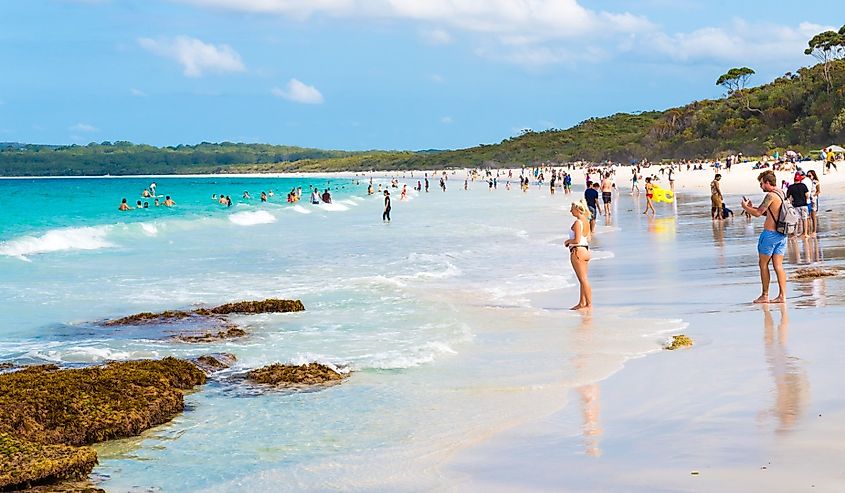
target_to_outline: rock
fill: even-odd
[[[88,447],[74,447],[111,439],[137,435],[147,429],[170,420],[184,409],[183,391],[206,382],[205,374],[191,362],[166,357],[162,360],[117,362],[104,366],[63,370],[53,365],[31,366],[12,373],[0,374],[0,433],[3,437],[0,466],[0,490],[21,484],[34,484],[87,475],[96,463],[96,453]]]
[[[229,368],[235,363],[237,359],[235,355],[230,353],[216,353],[208,355],[203,355],[196,358],[193,362],[207,374]]]
[[[0,433],[0,490],[17,490],[40,484],[66,480],[76,480],[85,478],[97,463],[96,451],[90,447],[77,447],[65,445],[44,445],[15,437],[8,433]]]
[[[793,278],[797,280],[816,279],[816,278],[837,276],[838,272],[837,270],[817,267],[808,267],[806,268],[800,268],[795,271]]]
[[[279,313],[305,311],[304,306],[300,300],[267,299],[260,301],[244,301],[226,304],[211,308],[202,308],[189,311],[167,311],[160,313],[144,312],[104,322],[103,325],[108,326],[139,325],[170,323],[194,317],[201,318],[218,318],[223,315],[236,314],[248,314]]]
[[[675,335],[672,340],[670,344],[664,347],[664,349],[669,350],[674,350],[686,347],[691,347],[693,344],[693,340],[689,337],[685,335]]]
[[[304,306],[300,300],[267,299],[262,301],[247,301],[225,304],[208,310],[215,314],[221,315],[230,314],[251,314],[274,313],[280,313],[304,311]]]
[[[0,362],[0,371],[5,370],[13,369],[18,367],[14,363],[8,362]]]
[[[248,372],[247,377],[252,382],[280,387],[316,385],[338,382],[349,376],[347,374],[341,374],[330,367],[319,363],[313,363],[302,365],[281,364],[277,363]]]
[[[209,332],[199,335],[179,335],[175,336],[173,338],[183,342],[192,343],[197,343],[212,342],[221,340],[232,339],[247,336],[247,331],[235,326],[231,326],[225,330],[214,333]]]
[[[165,323],[177,321],[192,317],[196,315],[194,311],[187,312],[185,311],[167,311],[160,313],[144,312],[127,316],[117,319],[105,321],[103,325],[108,326],[136,325],[155,324]]]
[[[110,439],[137,435],[142,431],[170,420],[184,408],[182,391],[206,382],[204,373],[192,363],[174,358],[160,360],[117,362],[102,366],[79,369],[60,370],[53,365],[32,366],[16,372],[0,375],[0,432],[9,432],[31,441],[47,444],[83,445]]]

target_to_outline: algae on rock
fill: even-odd
[[[691,347],[693,344],[693,340],[689,337],[685,335],[681,334],[682,335],[674,335],[671,343],[664,347],[664,349],[669,350],[674,350],[686,347]]]
[[[65,445],[43,445],[16,437],[8,433],[0,432],[0,489],[19,489],[42,483],[85,478],[97,463],[97,456],[95,450],[89,447],[77,447]]]
[[[283,387],[290,386],[317,385],[337,382],[346,378],[349,374],[341,374],[330,367],[319,363],[312,363],[304,365],[293,365],[276,363],[262,368],[251,370],[247,375],[248,379],[257,383]]]

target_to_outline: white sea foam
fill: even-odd
[[[0,243],[0,255],[12,256],[28,261],[27,256],[44,253],[69,250],[95,250],[115,246],[105,238],[110,228],[106,226],[92,227],[64,228],[51,230],[40,236],[25,236]]]
[[[304,214],[308,214],[312,213],[312,211],[301,205],[298,204],[291,207],[292,210],[298,213]]]
[[[276,217],[267,211],[260,210],[258,211],[247,211],[235,213],[228,216],[229,220],[233,223],[242,226],[250,226],[262,224],[268,224],[276,222]]]
[[[598,260],[614,258],[615,254],[611,251],[597,250],[591,250],[591,260]]]
[[[160,355],[155,351],[123,351],[100,347],[76,346],[64,349],[42,350],[34,350],[27,353],[26,356],[36,359],[58,363],[97,363],[106,361],[136,359],[156,358]]]
[[[350,210],[348,206],[344,204],[336,202],[331,203],[325,203],[315,204],[315,206],[323,210],[331,212],[338,212]]]
[[[147,223],[140,223],[140,225],[142,229],[147,235],[152,236],[156,236],[159,232],[157,227],[155,224]]]

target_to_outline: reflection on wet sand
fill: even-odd
[[[799,238],[791,237],[788,243],[788,259],[791,264],[810,264],[823,261],[824,259],[820,242],[818,238]]]
[[[597,382],[578,387],[577,391],[580,397],[581,410],[583,419],[582,431],[586,455],[593,457],[601,457],[600,440],[603,431],[600,426],[600,386]],[[591,346],[590,341],[592,334],[592,314],[584,313],[579,327],[577,331],[577,349],[573,360],[577,379],[583,371],[590,356],[583,350]]]
[[[780,312],[780,318],[776,330],[770,305],[764,304],[761,308],[764,318],[764,345],[766,360],[774,381],[774,387],[775,401],[772,409],[766,412],[775,417],[778,423],[775,431],[779,433],[786,432],[793,428],[809,401],[809,382],[803,369],[800,365],[800,359],[788,355],[786,347],[788,335],[788,311],[784,305],[777,305],[776,309]]]

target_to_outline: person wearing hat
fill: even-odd
[[[801,228],[800,233],[801,238],[807,238],[809,234],[809,214],[808,203],[810,195],[809,188],[802,182],[805,176],[802,171],[797,171],[794,176],[794,183],[787,188],[786,195],[799,215]]]

